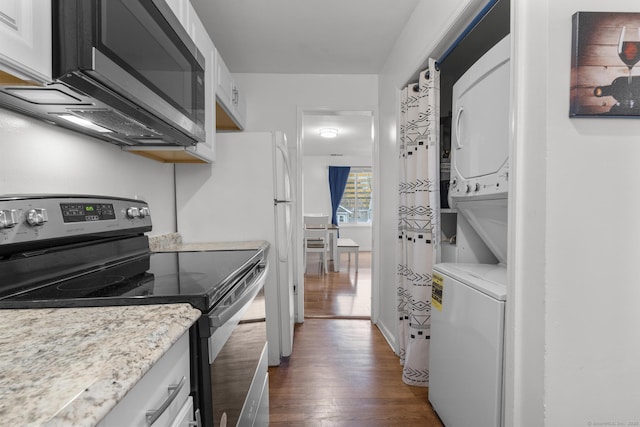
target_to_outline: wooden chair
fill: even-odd
[[[305,228],[312,227],[320,225],[328,225],[330,220],[328,215],[318,214],[305,214],[304,217],[304,224]]]
[[[327,258],[330,248],[329,244],[328,219],[328,215],[319,215],[309,216],[305,215],[304,220],[304,247],[305,251],[304,262],[304,268],[306,272],[306,259],[308,253],[320,253],[324,273],[328,273],[327,262]]]

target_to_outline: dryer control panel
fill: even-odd
[[[485,176],[476,177],[469,179],[463,179],[455,174],[450,181],[449,196],[449,205],[454,209],[456,200],[469,200],[475,198],[485,198],[488,196],[495,196],[501,194],[508,194],[508,164],[505,164],[497,173]]]

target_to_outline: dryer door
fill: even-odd
[[[453,90],[454,115],[452,124],[453,156],[454,167],[461,179],[470,179],[496,173],[505,165],[508,159],[510,84],[510,68],[509,64],[510,50],[509,36],[495,46],[471,67],[455,84]]]

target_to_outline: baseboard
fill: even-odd
[[[383,336],[396,355],[398,354],[397,347],[397,346],[396,334],[391,332],[386,326],[384,323],[378,322],[379,323],[375,323],[375,324],[381,332]]]

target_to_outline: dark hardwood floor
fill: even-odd
[[[359,257],[359,263],[357,275],[355,269],[355,256],[352,255],[350,264],[348,260],[348,254],[341,254],[341,268],[339,272],[333,272],[333,261],[328,263],[329,271],[326,275],[322,272],[319,254],[308,254],[308,262],[304,285],[305,299],[305,318],[370,318],[371,312],[371,252],[360,252]]]
[[[370,315],[370,255],[364,252],[361,256],[357,282],[353,267],[347,272],[345,257],[341,272],[319,276],[313,269],[318,267],[310,264],[305,283],[305,311],[308,316],[304,323],[296,325],[293,353],[278,366],[269,368],[270,407],[270,426],[285,426],[410,426],[441,427],[441,423],[428,402],[428,389],[408,386],[402,382],[402,368],[398,359],[376,326],[367,319]]]

